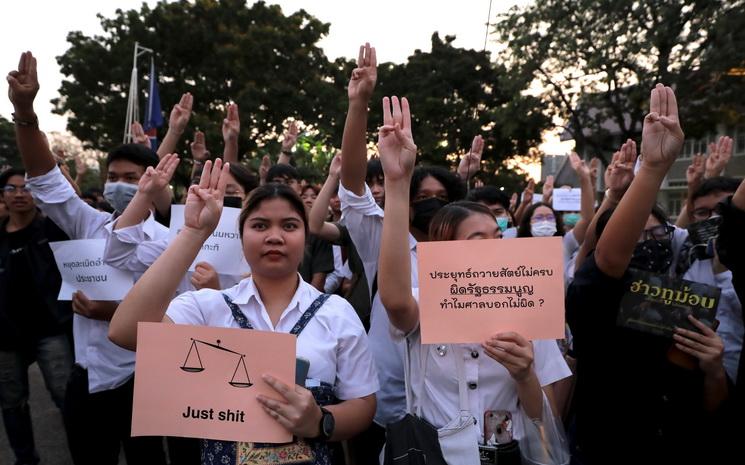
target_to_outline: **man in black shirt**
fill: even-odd
[[[39,463],[39,458],[35,448],[28,399],[29,389],[27,372],[30,364],[37,361],[53,400],[58,408],[62,408],[68,377],[74,361],[71,333],[72,311],[69,302],[57,301],[61,280],[48,242],[66,240],[65,234],[37,210],[30,193],[25,189],[24,170],[10,169],[0,174],[0,189],[9,213],[8,217],[0,221],[0,405],[8,438],[16,456],[16,465]]]

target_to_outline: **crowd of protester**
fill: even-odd
[[[265,156],[257,173],[240,163],[238,146],[239,108],[231,103],[222,125],[224,148],[216,158],[206,149],[204,135],[197,130],[190,146],[193,179],[183,199],[173,198],[172,178],[181,160],[175,149],[188,127],[194,96],[186,92],[170,114],[168,132],[155,151],[139,124],[132,125],[134,141],[108,151],[103,189],[79,192],[80,171],[74,180],[49,147],[33,107],[39,86],[35,58],[27,51],[7,77],[18,148],[24,164],[1,173],[0,286],[0,403],[7,435],[18,465],[39,464],[29,405],[28,366],[37,362],[50,395],[62,414],[69,450],[74,464],[117,464],[122,448],[128,464],[188,464],[297,463],[362,465],[383,463],[529,463],[593,465],[611,463],[700,464],[742,458],[736,438],[742,437],[742,368],[745,183],[722,175],[732,154],[732,140],[724,135],[703,155],[694,157],[688,171],[688,194],[684,210],[673,221],[656,203],[658,190],[685,142],[674,90],[659,83],[652,91],[640,141],[626,140],[605,169],[572,153],[569,159],[582,191],[579,211],[558,211],[553,205],[553,177],[543,184],[541,201],[534,202],[536,183],[531,180],[520,194],[476,181],[485,141],[479,134],[455,171],[447,167],[418,164],[411,115],[419,102],[385,96],[374,157],[368,156],[368,111],[377,77],[375,48],[362,46],[348,85],[348,108],[340,150],[333,158],[322,186],[301,177],[294,165],[293,150],[299,131],[294,123],[286,130],[276,162]],[[296,333],[297,355],[310,361],[307,386],[289,386],[269,376],[264,379],[284,401],[259,396],[263,410],[297,438],[291,445],[249,445],[251,450],[273,450],[264,460],[246,458],[245,444],[225,441],[130,436],[138,322],[161,322]],[[522,240],[560,235],[564,246],[566,337],[561,340],[532,340],[502,327],[480,344],[423,345],[419,332],[418,242],[482,239]],[[618,325],[619,306],[637,271],[704,284],[722,290],[713,327],[692,317],[669,338]],[[69,302],[57,300],[61,280],[49,242],[105,238],[105,263],[135,273],[136,282],[122,302],[92,300],[78,290]],[[189,267],[219,221],[224,207],[240,208],[239,230],[249,275],[224,275],[205,261]],[[435,431],[428,462],[415,462],[416,450],[396,456],[399,438],[422,431],[422,424]],[[172,204],[184,203],[184,226],[175,238],[168,235]],[[283,460],[282,451],[309,451],[304,461]],[[494,433],[486,422],[497,415],[503,421]],[[714,234],[701,235],[701,225],[712,226]],[[597,193],[598,177],[603,176],[604,193]]]

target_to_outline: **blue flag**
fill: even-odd
[[[150,138],[153,150],[157,150],[158,143],[157,138],[157,129],[163,125],[163,119],[160,100],[156,73],[155,71],[154,60],[151,60],[151,64],[148,101],[144,121],[143,128],[145,132]]]

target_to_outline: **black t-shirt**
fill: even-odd
[[[28,246],[32,238],[31,226],[12,232],[6,232],[8,244],[8,265],[10,270],[6,292],[6,306],[5,313],[9,321],[16,328],[12,337],[16,340],[6,342],[19,347],[28,344],[34,344],[38,339],[62,333],[67,328],[58,324],[47,308],[43,296],[37,288],[38,277],[34,277],[28,250]]]
[[[592,254],[577,272],[567,292],[567,317],[574,339],[574,349],[577,362],[577,381],[575,397],[576,425],[576,440],[586,465],[613,463],[668,463],[672,464],[707,463],[716,447],[717,426],[703,408],[703,374],[699,369],[690,370],[671,363],[666,356],[673,342],[664,338],[617,326],[616,319],[621,299],[630,284],[629,273],[617,280],[606,275],[599,269]]]
[[[319,273],[324,273],[328,274],[334,270],[333,253],[331,243],[322,239],[317,236],[309,233],[306,237],[306,241],[303,260],[299,267],[299,271],[304,281],[310,283],[314,274]]]
[[[363,262],[356,249],[346,226],[338,223],[333,224],[338,228],[340,235],[339,239],[335,245],[338,245],[346,248],[346,254],[349,268],[352,274],[352,281],[349,291],[343,296],[352,306],[360,318],[366,330],[369,330],[371,306],[370,292],[368,288]]]

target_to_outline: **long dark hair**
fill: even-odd
[[[305,234],[308,235],[308,223],[303,202],[295,191],[287,185],[280,183],[269,183],[253,190],[248,197],[239,217],[239,231],[242,239],[244,225],[248,217],[253,211],[257,210],[264,201],[280,198],[288,202],[293,210],[302,218]]]
[[[527,208],[520,221],[518,231],[517,237],[533,237],[531,231],[531,219],[536,209],[542,206],[549,208],[552,212],[555,218],[557,231],[554,235],[563,235],[564,231],[564,226],[562,216],[555,211],[551,205],[543,202],[538,202]]]
[[[429,231],[429,238],[434,241],[445,241],[454,239],[458,226],[467,218],[474,214],[483,214],[488,216],[496,221],[491,211],[484,205],[480,203],[469,201],[458,201],[446,205],[437,212],[430,222]]]

